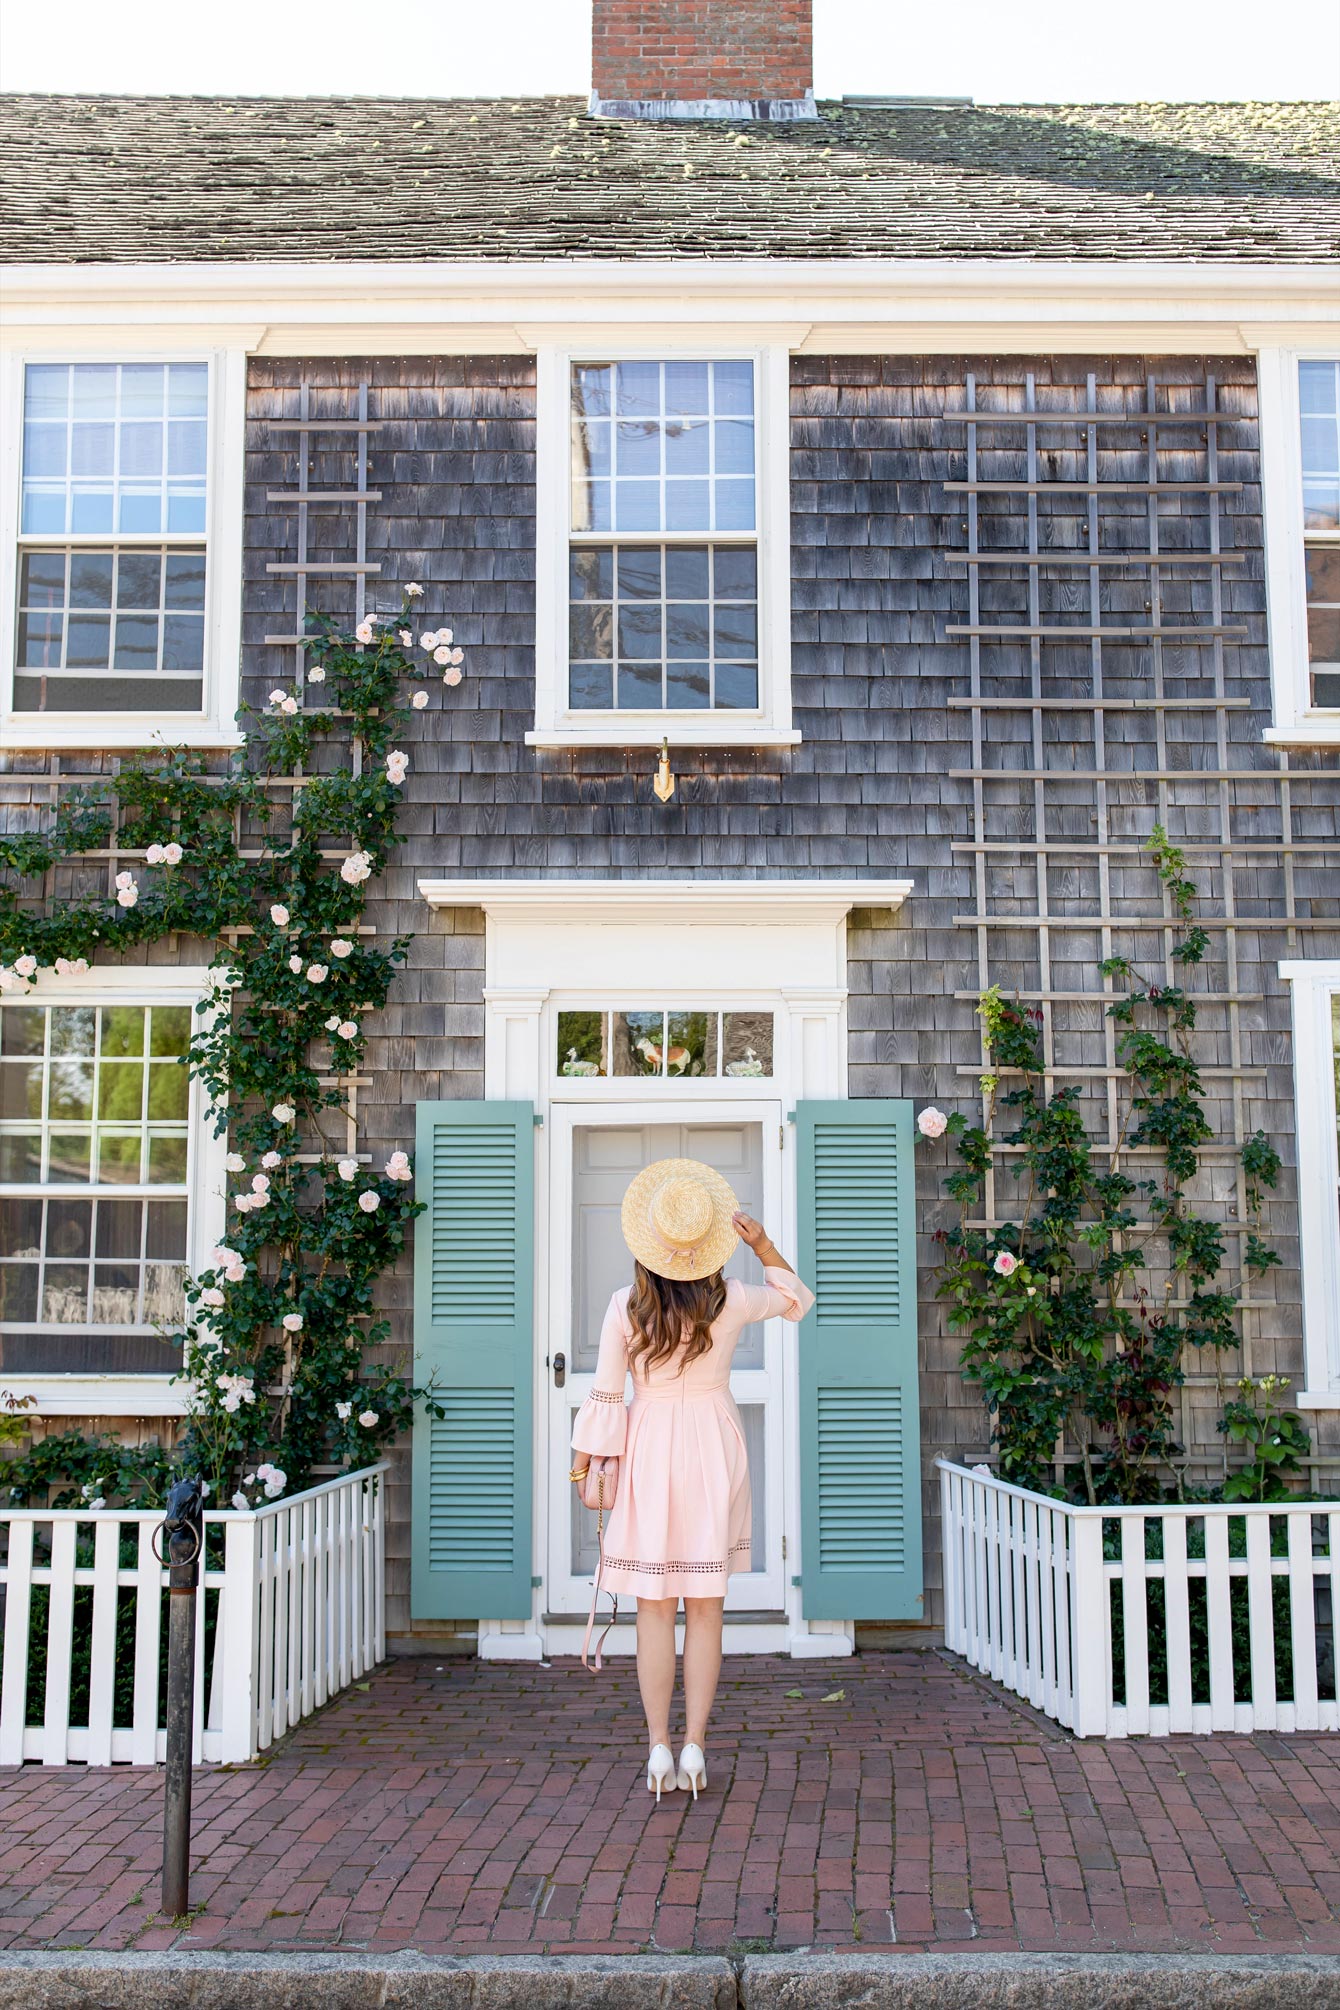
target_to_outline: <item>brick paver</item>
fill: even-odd
[[[569,1951],[761,1951],[802,1946],[1094,1951],[1340,1950],[1340,1736],[1271,1736],[1079,1744],[936,1653],[906,1651],[825,1664],[758,1659],[728,1663],[709,1755],[710,1787],[697,1805],[675,1793],[656,1810],[641,1781],[641,1719],[632,1665],[618,1663],[595,1680],[571,1663],[542,1668],[400,1660],[344,1695],[255,1767],[197,1772],[192,1894],[200,1912],[182,1929],[157,1917],[162,1775],[133,1769],[35,1769],[0,1776],[0,1945],[19,1947]]]

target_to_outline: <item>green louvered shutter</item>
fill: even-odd
[[[416,1193],[428,1208],[415,1224],[415,1379],[435,1378],[444,1418],[416,1415],[413,1455],[412,1615],[417,1619],[516,1619],[531,1612],[534,1114],[528,1102],[422,1101],[417,1108]]]
[[[817,1296],[800,1334],[800,1407],[803,1613],[806,1619],[909,1620],[923,1616],[912,1104],[902,1100],[805,1101],[798,1105],[799,1270]]]

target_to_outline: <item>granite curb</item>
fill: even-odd
[[[208,1951],[147,1953],[0,1951],[0,2010],[249,2010],[261,1998],[269,2010],[1330,2010],[1340,1999],[1340,1955],[1154,1955],[789,1953],[732,1960],[706,1956],[470,1957],[350,1953],[228,1954]]]

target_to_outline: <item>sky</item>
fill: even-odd
[[[0,89],[31,91],[237,95],[495,96],[582,93],[589,87],[589,0],[295,0],[229,0],[222,6],[189,6],[178,0],[59,0],[55,7],[10,5],[0,48]],[[816,88],[820,96],[882,93],[970,97],[978,102],[1298,99],[1340,97],[1340,5],[1330,0],[1240,0],[1079,0],[941,0],[814,0]]]

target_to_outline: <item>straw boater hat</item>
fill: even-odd
[[[731,1219],[738,1206],[736,1195],[725,1178],[704,1163],[690,1159],[672,1158],[655,1161],[633,1179],[622,1202],[621,1227],[630,1251],[647,1270],[672,1280],[689,1281],[707,1277],[722,1269],[740,1240]]]

